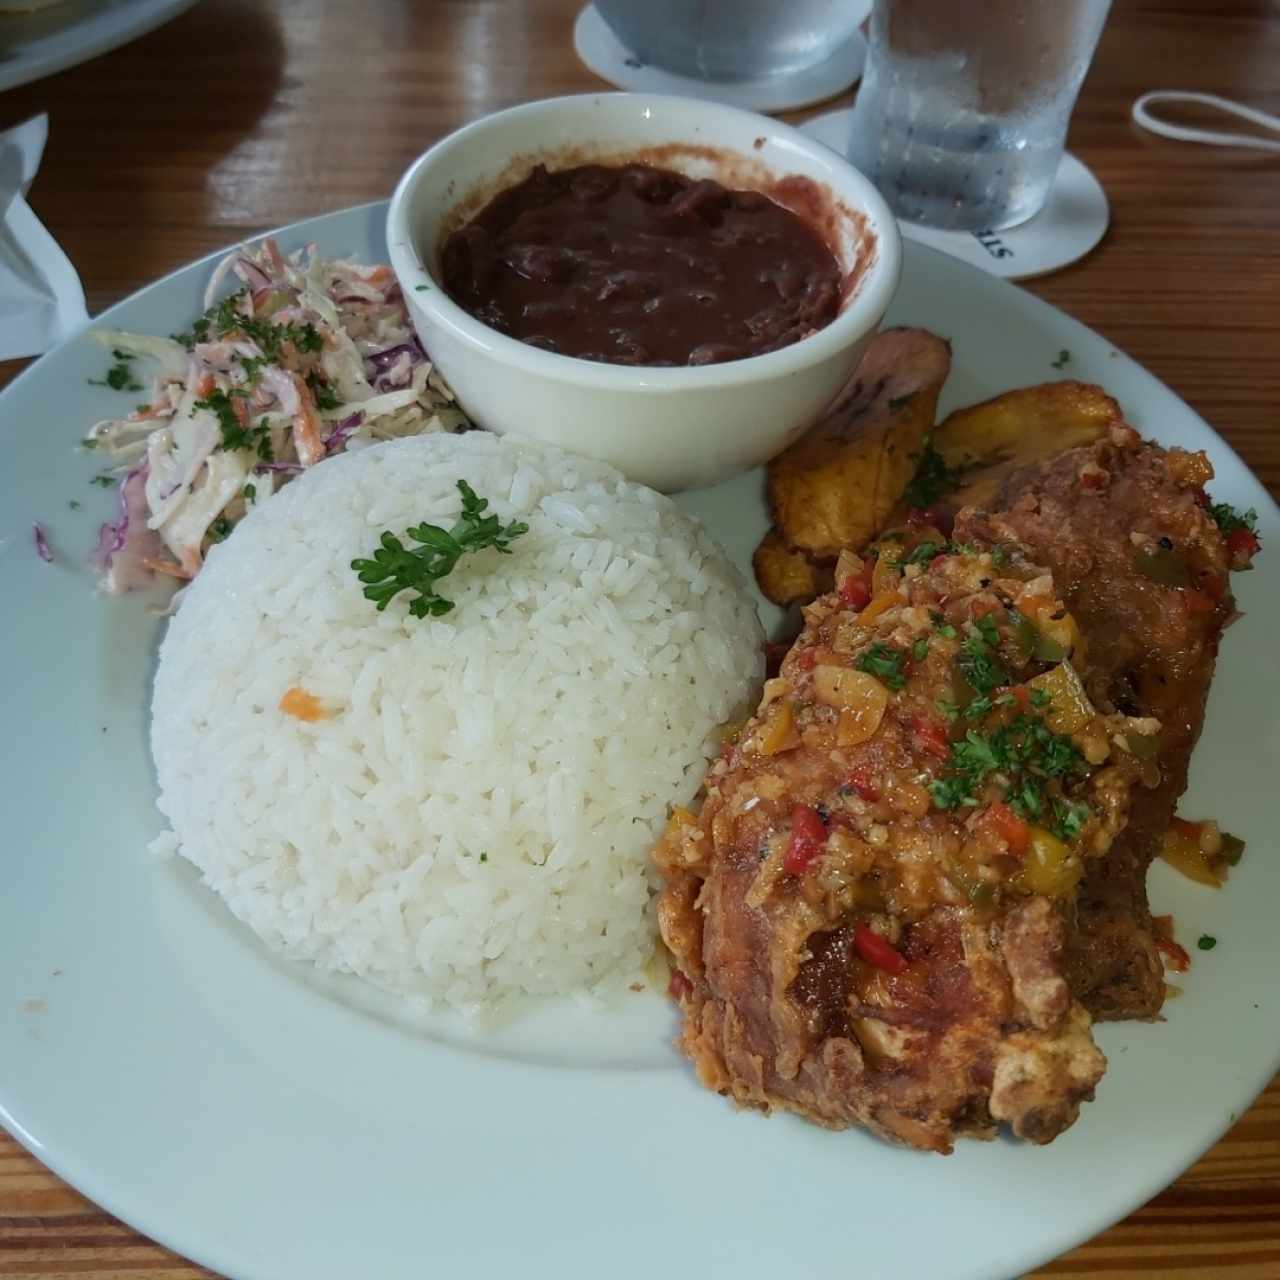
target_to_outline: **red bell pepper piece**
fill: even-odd
[[[798,805],[793,808],[791,819],[791,832],[783,864],[784,870],[791,875],[800,876],[806,873],[820,856],[828,836],[827,828],[816,810],[806,805]]]
[[[1019,711],[1026,712],[1031,709],[1031,691],[1024,683],[1019,685],[998,687],[995,692],[997,697],[1008,695],[1012,696]]]
[[[921,750],[940,759],[947,760],[950,750],[950,744],[946,725],[925,715],[916,715],[912,721],[912,730],[916,743]]]
[[[988,806],[982,820],[1008,843],[1010,853],[1019,858],[1024,857],[1028,849],[1030,837],[1030,826],[1006,805],[1000,802],[996,802]]]
[[[870,562],[865,562],[861,571],[857,574],[846,576],[839,585],[839,595],[842,603],[848,608],[860,611],[869,603],[872,597],[872,576],[873,568]]]
[[[1179,944],[1171,938],[1156,936],[1154,940],[1157,948],[1167,959],[1169,968],[1178,973],[1184,973],[1190,968],[1191,960],[1189,953]]]
[[[1248,567],[1252,558],[1261,548],[1260,540],[1256,534],[1247,528],[1237,528],[1226,536],[1226,546],[1233,568],[1239,569]]]
[[[854,940],[854,947],[858,956],[867,963],[892,974],[900,974],[908,968],[908,961],[892,944],[868,926],[860,924],[855,927]]]
[[[880,799],[880,793],[875,784],[874,778],[869,768],[865,766],[856,766],[848,776],[848,784],[859,797],[869,803],[874,803]]]

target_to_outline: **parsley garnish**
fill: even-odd
[[[116,482],[116,478],[110,473],[105,472],[95,475],[90,481],[90,483],[101,487],[112,487]]]
[[[208,526],[206,536],[211,543],[222,542],[232,531],[235,525],[225,516],[220,516]]]
[[[895,691],[903,689],[906,682],[902,670],[904,659],[903,653],[880,642],[876,642],[857,658],[854,665],[857,669],[871,674],[879,679],[890,689]]]
[[[81,502],[72,498],[68,503],[68,507],[72,510],[77,510],[81,509]]]
[[[264,416],[254,430],[256,437],[256,451],[259,459],[265,462],[274,462],[274,453],[270,428],[268,424],[268,419]]]
[[[926,438],[915,475],[904,494],[905,503],[910,507],[927,508],[960,486],[960,470],[949,467],[941,454],[934,448],[931,438]]]
[[[1044,789],[1046,780],[1084,774],[1088,766],[1070,740],[1053,732],[1038,717],[1022,715],[986,735],[971,727],[962,739],[952,742],[946,775],[930,784],[935,806],[943,810],[978,803],[977,795],[990,775],[999,774],[1006,783],[1006,802],[1024,818],[1039,818],[1046,808]],[[1056,800],[1053,806],[1055,829],[1066,839],[1073,838],[1088,819],[1089,807]]]
[[[269,427],[266,417],[262,418],[257,426],[242,425],[232,402],[233,397],[242,397],[245,393],[235,390],[229,393],[221,389],[215,389],[207,397],[194,401],[193,407],[211,412],[217,417],[221,436],[221,448],[228,450],[248,450],[256,452],[259,458],[265,461],[273,461],[273,452]]]
[[[1243,513],[1238,512],[1230,503],[1215,503],[1208,507],[1208,513],[1225,535],[1240,529],[1256,533],[1257,511],[1251,508]]]
[[[268,363],[279,360],[284,343],[291,343],[300,352],[317,352],[323,348],[323,339],[312,323],[273,325],[267,320],[242,314],[239,303],[247,296],[247,290],[241,290],[209,308],[187,333],[173,336],[190,351],[196,344],[208,341],[211,334],[221,339],[237,332],[256,343]]]
[[[357,559],[350,562],[364,586],[363,594],[382,611],[392,598],[404,589],[418,592],[408,605],[410,614],[419,618],[445,615],[456,606],[434,590],[436,582],[450,573],[464,553],[491,547],[509,555],[509,542],[528,531],[527,523],[513,522],[503,528],[496,515],[483,515],[489,500],[480,498],[464,480],[456,484],[462,496],[462,512],[450,530],[425,523],[408,529],[405,535],[421,545],[409,551],[391,531],[384,531],[372,559]]]
[[[193,408],[209,411],[217,417],[221,433],[222,447],[226,449],[249,448],[247,431],[241,425],[227,392],[221,389],[214,389],[208,396],[194,401]]]
[[[1039,709],[1046,707],[1051,703],[1052,699],[1051,695],[1043,688],[1034,687],[1029,690],[1030,703],[1033,707]]]
[[[1071,354],[1069,350],[1065,349],[1061,349],[1056,360],[1050,362],[1052,367],[1061,371],[1071,359]]]
[[[1217,940],[1214,936],[1205,934],[1200,936],[1197,943],[1198,949],[1205,951],[1211,951],[1217,944]]]
[[[1009,674],[995,652],[999,642],[999,635],[995,622],[989,614],[975,620],[976,633],[966,637],[962,644],[958,664],[961,674],[977,695],[991,694],[996,688],[1010,683]]]
[[[916,564],[927,565],[947,550],[946,545],[929,540],[918,544],[900,563],[901,565]]]
[[[307,375],[307,384],[311,391],[317,407],[321,410],[331,410],[339,407],[342,401],[336,393],[317,373],[313,371]]]
[[[927,655],[929,647],[929,642],[926,636],[916,640],[913,646],[912,653],[913,658],[916,662],[920,662],[924,661]]]
[[[1074,802],[1055,799],[1052,804],[1053,820],[1051,826],[1052,833],[1067,844],[1074,841],[1091,816],[1092,811],[1089,805],[1083,802]]]
[[[88,379],[89,385],[105,386],[116,391],[129,391],[134,392],[143,390],[142,384],[136,382],[130,362],[131,356],[118,350],[113,350],[112,354],[117,362],[108,371],[103,379]]]
[[[253,501],[256,497],[256,486],[252,483],[246,483],[242,490],[242,497],[248,501]]]
[[[946,639],[954,639],[958,635],[956,628],[950,624],[946,622],[944,615],[936,611],[931,614],[931,619],[937,632]]]

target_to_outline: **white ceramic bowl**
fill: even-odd
[[[401,179],[390,204],[387,231],[390,255],[419,337],[474,422],[498,433],[521,432],[614,464],[630,478],[668,492],[713,483],[768,460],[807,429],[847,381],[885,312],[899,280],[901,245],[894,218],[873,186],[834,152],[773,119],[717,104],[662,95],[602,94],[536,101],[486,117],[448,136],[420,157]],[[547,352],[505,336],[472,317],[446,295],[438,280],[438,249],[444,239],[500,190],[524,179],[536,164],[622,163],[638,159],[697,178],[712,177],[732,188],[761,190],[819,226],[849,282],[835,321],[795,344],[764,355],[700,367],[656,368],[604,364]]]

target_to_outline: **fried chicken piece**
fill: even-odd
[[[967,549],[940,555],[942,536],[920,529],[893,546],[903,573],[881,574],[878,594],[860,614],[843,607],[839,590],[808,607],[804,630],[733,746],[710,771],[700,813],[677,812],[655,856],[666,885],[659,902],[659,927],[678,969],[671,986],[684,1014],[681,1042],[704,1084],[746,1106],[790,1109],[833,1129],[859,1124],[892,1141],[946,1153],[960,1133],[990,1138],[1001,1123],[1032,1142],[1046,1143],[1072,1123],[1106,1066],[1091,1036],[1089,1014],[1069,988],[1064,955],[1077,885],[1085,868],[1105,861],[1126,820],[1130,793],[1144,766],[1120,741],[1150,735],[1153,727],[1080,703],[1070,738],[1047,728],[1031,681],[1056,665],[1036,658],[1022,622],[1039,610],[1061,629],[1067,622],[1051,576],[1015,547],[1006,552],[975,536]],[[837,569],[837,584],[866,570],[848,555]],[[1087,654],[1072,654],[1085,681],[1093,679]]]
[[[1015,543],[1052,571],[1057,589],[1088,640],[1089,691],[1096,705],[1160,721],[1158,748],[1147,770],[1147,784],[1133,793],[1128,824],[1106,859],[1091,863],[1080,892],[1077,923],[1068,944],[1068,972],[1073,989],[1096,1019],[1156,1018],[1165,994],[1163,967],[1155,942],[1146,890],[1147,873],[1185,786],[1190,755],[1199,735],[1221,633],[1234,611],[1228,580],[1230,558],[1223,536],[1207,512],[1203,487],[1214,474],[1205,455],[1145,444],[1131,428],[1121,426],[1102,441],[1009,476],[995,501],[998,515],[967,510],[957,522],[955,535]]]

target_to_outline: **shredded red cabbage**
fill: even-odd
[[[387,370],[399,359],[405,355],[409,356],[413,364],[420,363],[424,357],[419,345],[415,341],[401,343],[386,349],[368,354],[365,358],[380,372]]]
[[[36,551],[40,559],[48,563],[53,563],[54,556],[42,526],[38,523],[33,523],[33,538]]]
[[[144,462],[126,474],[118,487],[119,514],[117,520],[104,523],[100,529],[97,543],[90,557],[90,564],[106,577],[108,588],[113,591],[128,591],[151,582],[153,574],[144,561],[163,557],[164,548],[159,536],[146,526],[149,513],[145,490],[149,469],[148,464]]]
[[[323,442],[327,454],[331,454],[343,447],[349,435],[353,432],[363,423],[364,415],[362,411],[356,411],[338,423]]]

